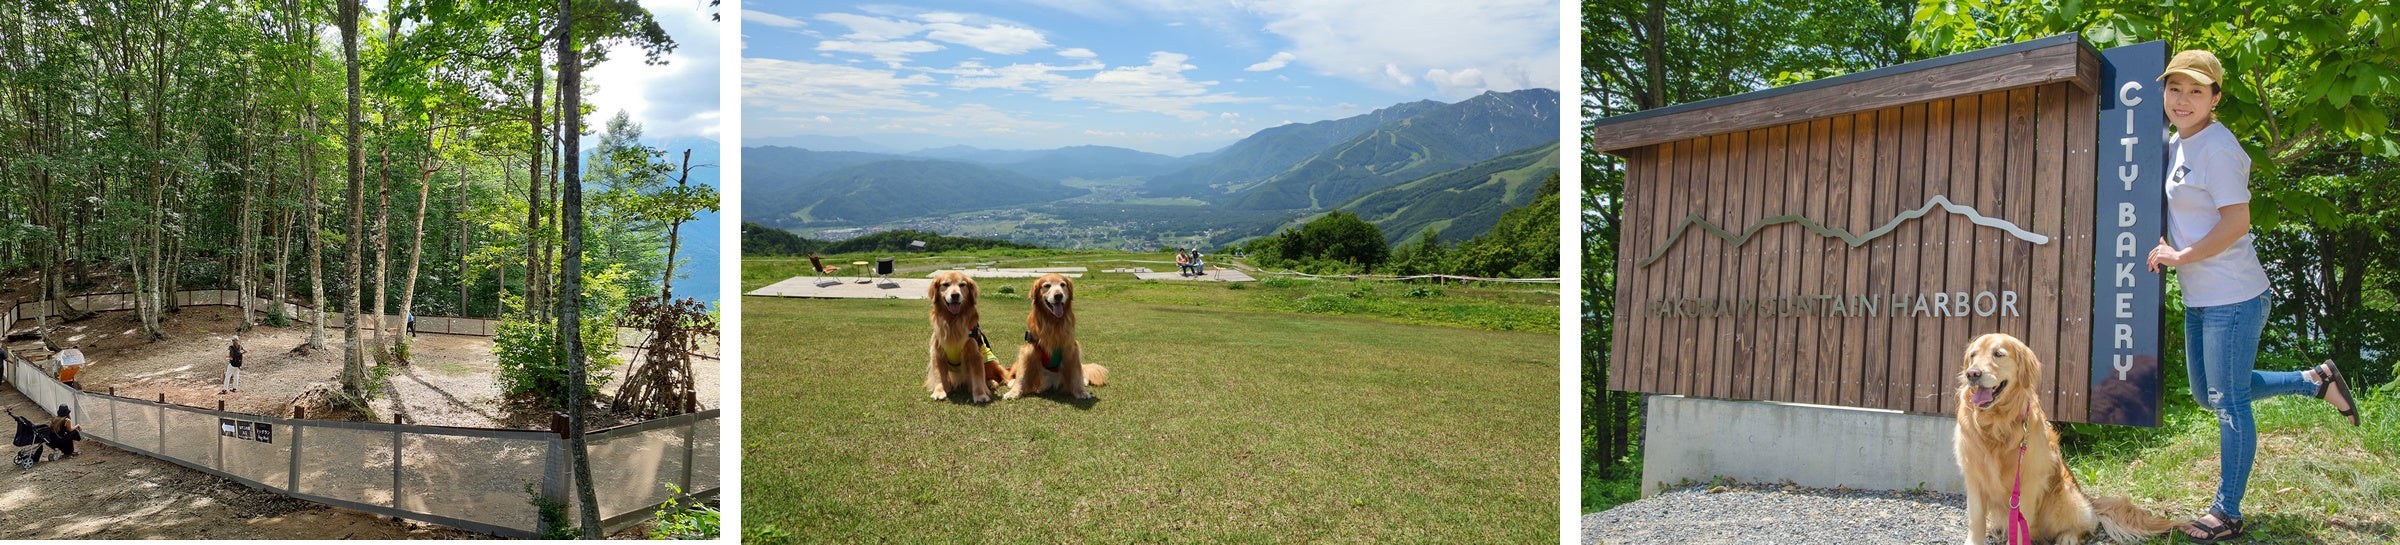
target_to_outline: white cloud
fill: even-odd
[[[742,12],[742,20],[746,23],[754,22],[762,25],[785,28],[793,28],[805,26],[805,22],[778,15],[745,8]]]
[[[642,4],[677,43],[677,49],[662,58],[666,64],[650,65],[642,62],[643,52],[629,44],[613,44],[608,50],[608,60],[586,72],[584,78],[593,89],[588,101],[596,112],[586,123],[603,123],[617,111],[624,111],[645,128],[645,135],[652,138],[697,137],[721,140],[718,76],[721,72],[719,34],[725,28],[718,22],[709,20],[706,8],[680,0],[648,0]]]
[[[1073,58],[1088,59],[1097,57],[1097,53],[1085,48],[1071,48],[1058,50],[1057,54],[1062,57]]]
[[[896,63],[908,61],[908,55],[937,51],[944,48],[940,45],[923,41],[874,42],[858,42],[842,40],[827,40],[819,43],[816,49],[820,51],[857,53],[869,55],[879,61]]]
[[[1065,123],[1018,119],[1006,112],[981,103],[966,103],[930,115],[891,118],[886,126],[907,128],[912,132],[939,134],[953,134],[961,132],[1016,133],[1028,130],[1046,130],[1064,127]]]
[[[1033,89],[1030,85],[1049,85],[1064,82],[1072,79],[1057,72],[1093,71],[1104,68],[1104,64],[1092,61],[1073,66],[1054,66],[1043,63],[1017,64],[995,68],[987,68],[974,61],[965,61],[955,69],[929,71],[957,76],[948,84],[952,88],[962,90],[993,88],[1028,91]]]
[[[1224,93],[1210,94],[1207,89],[1216,81],[1192,81],[1181,73],[1197,67],[1186,63],[1187,55],[1169,52],[1153,52],[1148,65],[1119,67],[1097,73],[1087,80],[1072,80],[1054,86],[1045,96],[1060,101],[1084,100],[1116,107],[1121,111],[1149,112],[1172,116],[1187,121],[1195,121],[1209,117],[1208,113],[1196,109],[1204,104],[1242,102],[1249,100]]]
[[[1474,2],[1447,0],[1292,0],[1246,4],[1245,8],[1267,19],[1265,30],[1288,40],[1297,61],[1326,74],[1385,87],[1404,89],[1422,82],[1432,83],[1443,94],[1456,97],[1491,90],[1558,87],[1560,9],[1557,0],[1493,0]],[[1482,81],[1466,84],[1470,71]],[[1442,70],[1438,78],[1430,70]],[[1426,74],[1422,80],[1411,74]]]
[[[1244,70],[1255,72],[1276,70],[1282,68],[1296,57],[1290,52],[1278,52],[1266,60],[1249,66]]]
[[[914,22],[843,13],[818,14],[817,19],[833,22],[850,28],[852,32],[842,37],[849,39],[868,42],[896,40],[912,36],[924,30],[924,26]]]
[[[1425,81],[1434,84],[1439,92],[1446,95],[1468,94],[1477,93],[1488,88],[1480,69],[1469,68],[1455,72],[1437,68],[1428,70],[1424,77]]]
[[[1383,76],[1397,83],[1400,87],[1406,87],[1414,84],[1415,78],[1404,72],[1395,64],[1386,62],[1384,66]]]
[[[822,123],[830,123],[833,121],[827,116],[823,115],[819,115],[812,118],[816,121]]]
[[[929,23],[925,26],[929,31],[926,36],[930,39],[962,45],[996,54],[1013,55],[1051,46],[1039,31],[1024,27],[1002,24],[975,26],[946,21]],[[922,17],[931,21],[937,16],[954,14],[929,14]]]
[[[937,109],[910,100],[911,87],[934,85],[933,78],[922,73],[901,77],[895,71],[870,69],[836,64],[822,64],[778,59],[744,58],[742,62],[742,97],[744,109],[756,110],[761,114],[780,112],[802,115],[818,115],[878,111],[933,112]]]

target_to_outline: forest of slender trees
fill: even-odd
[[[670,208],[701,208],[689,191],[677,191],[676,165],[664,150],[642,148],[638,124],[610,122],[594,173],[573,173],[572,128],[587,125],[576,97],[608,82],[561,86],[562,77],[604,62],[659,62],[676,44],[641,6],[629,1],[396,1],[376,12],[355,2],[119,0],[69,3],[0,0],[0,268],[21,301],[94,293],[134,293],[143,334],[167,337],[177,289],[228,289],[339,314],[309,322],[308,350],[327,349],[325,327],[344,328],[344,390],[358,396],[365,366],[405,355],[407,338],[359,328],[358,315],[465,315],[539,321],[557,318],[564,270],[567,184],[588,184],[598,205],[582,220],[605,251],[587,257],[580,268],[638,293],[657,293],[666,278]],[[290,324],[279,305],[250,309],[245,298],[242,327]],[[573,5],[572,49],[561,49],[559,13]],[[608,59],[609,47],[631,44],[647,58]],[[80,319],[87,311],[66,308],[64,320]]]

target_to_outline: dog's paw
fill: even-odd
[[[1002,399],[1007,400],[1014,400],[1022,396],[1020,392],[1017,388],[1012,388],[1002,394]]]
[[[1088,390],[1077,390],[1073,397],[1076,399],[1090,399],[1094,397]]]
[[[930,399],[939,400],[947,399],[949,396],[947,391],[939,389],[931,390]]]
[[[987,394],[976,394],[972,396],[972,401],[977,404],[988,403],[991,401],[991,397]]]

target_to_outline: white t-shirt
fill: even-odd
[[[2218,208],[2251,201],[2247,184],[2251,161],[2234,136],[2220,123],[2212,123],[2188,140],[2172,134],[2167,141],[2171,154],[2166,186],[2169,238],[2176,248],[2188,248],[2202,239],[2223,218]],[[2212,307],[2242,302],[2265,293],[2270,283],[2252,245],[2255,235],[2246,233],[2226,250],[2212,257],[2175,268],[2187,307]]]

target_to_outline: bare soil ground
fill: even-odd
[[[313,386],[334,386],[341,368],[341,330],[328,326],[328,350],[301,355],[292,352],[307,341],[307,326],[259,327],[240,334],[246,354],[238,391],[219,395],[225,371],[226,349],[238,325],[239,309],[220,306],[185,307],[164,322],[171,338],[152,342],[141,336],[138,319],[132,312],[114,312],[66,324],[53,334],[54,341],[82,346],[89,362],[79,379],[85,390],[151,400],[163,394],[170,403],[211,408],[221,399],[229,411],[283,417],[291,417],[294,400]],[[397,414],[412,424],[547,430],[549,415],[513,407],[499,396],[491,338],[459,335],[420,334],[411,342],[412,364],[394,367],[388,381],[394,394],[378,397],[374,408],[387,422]],[[718,360],[706,358],[694,361],[698,396],[705,407],[719,407]],[[622,365],[606,374],[613,377],[603,392],[610,395],[627,369]],[[631,361],[634,349],[619,350],[618,361]]]
[[[437,526],[393,521],[389,518],[285,497],[148,457],[88,441],[80,443],[76,457],[41,463],[27,471],[8,464],[0,472],[0,538],[13,539],[469,539],[489,536]],[[39,409],[12,389],[0,388],[0,402],[22,415],[34,415]]]
[[[484,538],[482,534],[326,506],[259,490],[160,460],[86,441],[75,458],[41,464],[0,486],[0,538],[398,539]],[[90,362],[77,380],[85,390],[174,403],[246,413],[290,418],[296,398],[313,387],[334,387],[342,365],[339,327],[328,329],[328,350],[296,355],[309,330],[300,324],[239,332],[247,354],[238,392],[217,394],[224,376],[226,347],[238,327],[239,308],[195,305],[181,309],[163,322],[170,337],[149,341],[133,312],[110,312],[58,326],[51,340],[81,347]],[[490,337],[421,334],[412,341],[413,365],[392,367],[389,392],[373,402],[382,421],[401,414],[411,424],[547,430],[549,415],[512,406],[499,396]],[[693,362],[700,401],[707,407],[719,407],[718,361],[712,357]],[[0,401],[24,415],[40,411],[11,388],[0,387]],[[645,524],[610,535],[619,539],[641,539]],[[603,394],[611,394],[627,368],[621,366],[604,374],[613,377]],[[626,348],[618,353],[619,361],[630,361],[634,351]],[[12,466],[0,466],[0,473],[19,471]],[[601,417],[596,426],[615,423]]]

